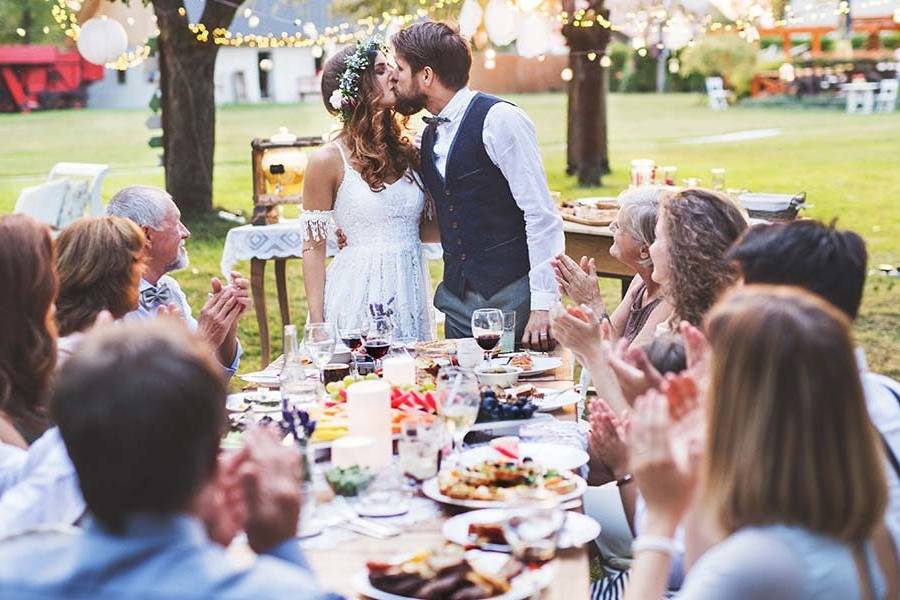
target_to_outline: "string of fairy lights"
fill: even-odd
[[[325,48],[335,44],[346,44],[374,34],[381,34],[419,19],[433,16],[459,4],[463,0],[419,0],[420,7],[408,13],[396,10],[328,26],[319,31],[314,23],[267,14],[266,20],[283,23],[286,27],[279,33],[268,32],[263,34],[234,32],[224,27],[208,28],[203,22],[187,22],[187,26],[198,42],[234,47],[279,48],[310,48],[315,56],[322,56]],[[711,15],[697,16],[686,11],[678,13],[678,17],[687,21],[694,32],[687,45],[692,45],[695,37],[711,32],[734,32],[748,41],[757,41],[761,18],[769,15],[766,29],[794,26],[850,12],[849,0],[842,0],[838,3],[811,0],[801,6],[802,14],[795,14],[788,3],[783,19],[774,20],[761,4],[746,18],[739,17],[729,22],[718,21]],[[571,13],[557,10],[558,4],[545,0],[529,0],[524,3],[529,11],[535,12],[560,27],[567,26],[582,28],[598,27],[625,33],[637,31],[655,31],[658,40],[668,31],[672,21],[671,3],[654,3],[625,14],[626,24],[617,26],[603,14],[591,9],[580,9]],[[81,6],[80,0],[48,0],[53,19],[66,36],[77,41],[80,30],[77,13]],[[139,65],[151,55],[151,46],[144,44],[127,51],[107,67],[123,70]],[[253,9],[229,0],[206,0],[235,8],[251,30],[260,24],[260,19]],[[854,3],[854,10],[888,5],[893,0],[867,0]],[[647,52],[645,36],[631,36],[634,48],[639,54]],[[507,2],[522,11],[523,0]],[[187,17],[186,9],[182,7],[176,9],[181,17]],[[654,45],[661,49],[664,45],[658,41]],[[24,29],[17,32],[24,38]],[[44,27],[45,34],[50,28]]]

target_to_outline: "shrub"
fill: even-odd
[[[696,41],[694,45],[685,49],[681,57],[681,67],[684,75],[698,74],[704,77],[711,76],[720,76],[738,96],[746,95],[749,91],[757,59],[757,51],[754,45],[735,35],[722,34],[705,36]]]

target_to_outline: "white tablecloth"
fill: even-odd
[[[221,271],[227,277],[239,261],[253,259],[265,259],[295,257],[301,257],[301,235],[302,225],[299,219],[286,219],[276,224],[263,226],[245,225],[233,228],[227,234],[220,264]],[[430,260],[439,260],[442,256],[440,244],[424,244],[425,257]],[[334,256],[338,251],[336,238],[329,236],[327,243],[327,256]]]

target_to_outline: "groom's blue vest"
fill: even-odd
[[[423,134],[421,145],[421,169],[424,183],[436,205],[444,256],[444,271],[443,284],[456,296],[462,298],[466,284],[485,298],[489,298],[511,283],[527,275],[530,268],[524,214],[515,202],[508,183],[501,171],[491,160],[484,147],[483,138],[484,121],[489,109],[501,99],[478,92],[468,106],[450,149],[446,165],[446,180],[437,170],[434,159],[435,128],[429,125]]]

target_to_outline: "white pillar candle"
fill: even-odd
[[[370,450],[367,466],[376,469],[390,465],[392,454],[392,419],[390,397],[391,385],[384,380],[372,380],[355,383],[347,388],[347,401],[351,436],[362,436],[371,437],[374,441],[374,445]]]
[[[415,359],[408,355],[396,356],[384,359],[383,364],[383,378],[391,384],[395,386],[415,385],[416,381],[416,366]]]
[[[360,436],[348,435],[333,441],[331,449],[331,461],[333,466],[346,468],[354,465],[358,465],[366,467],[370,465],[370,459],[374,454],[374,450],[376,443],[372,437],[366,436]]]

